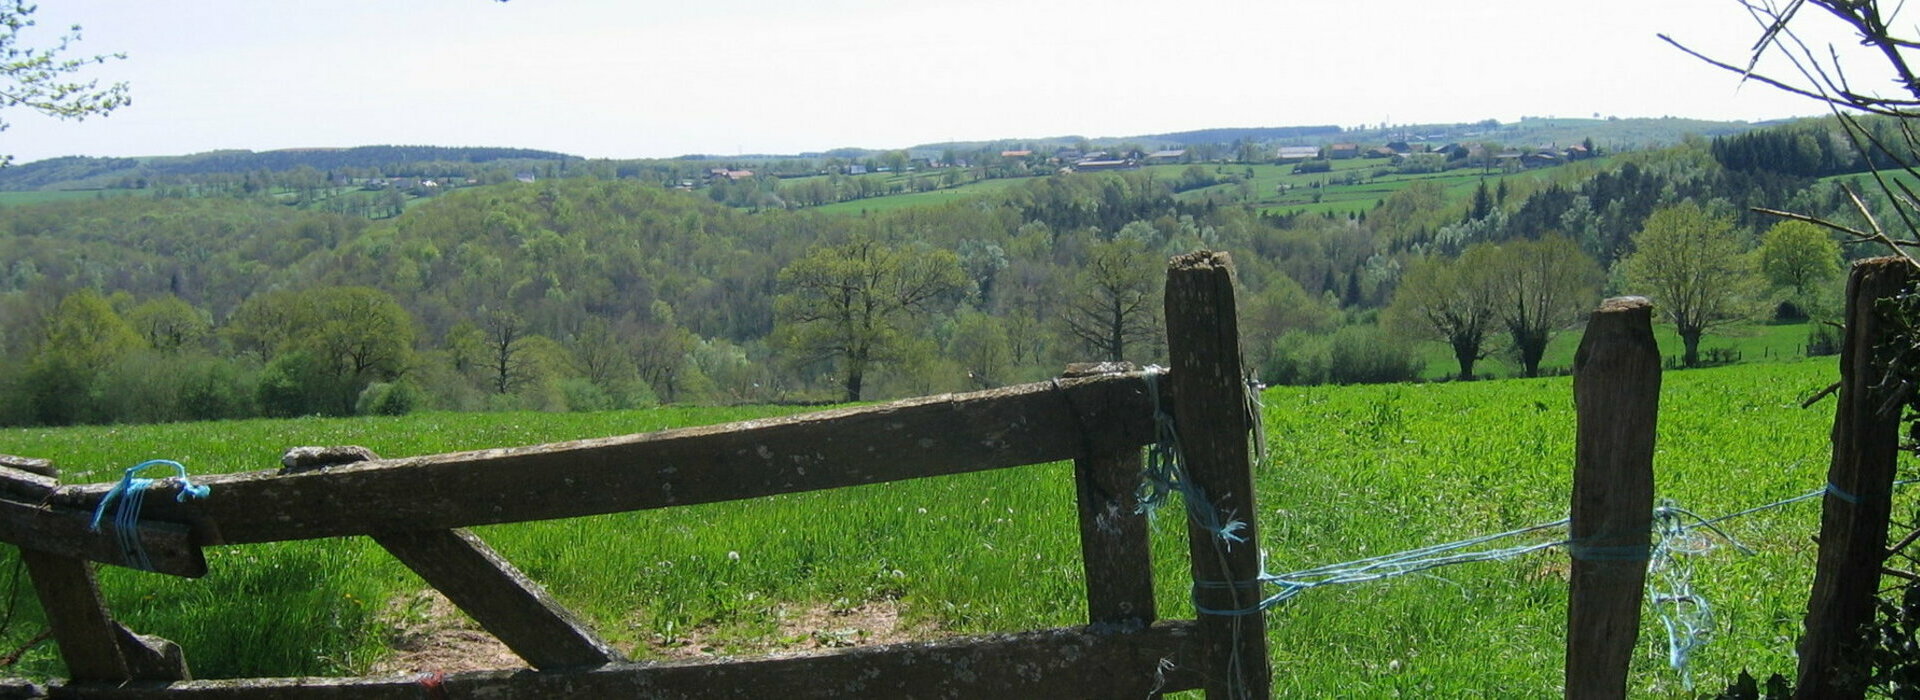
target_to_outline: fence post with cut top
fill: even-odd
[[[1174,419],[1189,477],[1205,503],[1189,503],[1189,509],[1211,509],[1221,523],[1239,522],[1236,543],[1194,517],[1189,518],[1191,565],[1205,666],[1202,670],[1208,699],[1266,698],[1270,693],[1270,672],[1263,613],[1256,607],[1261,599],[1257,509],[1252,487],[1249,436],[1251,428],[1238,334],[1231,258],[1226,253],[1201,251],[1172,259],[1164,295]]]
[[[1653,460],[1662,362],[1651,328],[1652,304],[1643,297],[1621,297],[1606,300],[1592,314],[1575,356],[1573,385],[1577,416],[1576,456],[1570,517],[1571,565],[1564,694],[1571,699],[1618,699],[1626,696],[1629,665],[1638,632],[1650,547],[1653,500]]]

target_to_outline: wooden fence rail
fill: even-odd
[[[1230,262],[1224,254],[1198,254],[1173,267],[1209,275],[1210,292],[1188,297],[1169,292],[1167,317],[1219,324],[1203,349],[1175,344],[1173,382],[1117,365],[1077,366],[1050,382],[724,425],[532,446],[384,460],[363,451],[278,470],[207,476],[208,496],[176,503],[178,483],[156,482],[138,523],[138,544],[156,572],[191,577],[206,573],[201,547],[360,535],[370,536],[530,664],[531,670],[455,674],[432,681],[437,693],[494,697],[842,697],[1138,696],[1207,687],[1211,698],[1264,695],[1267,662],[1258,615],[1226,624],[1157,619],[1145,519],[1135,508],[1141,448],[1156,439],[1156,415],[1194,414],[1176,426],[1185,444],[1208,446],[1189,473],[1252,518],[1245,399],[1235,332]],[[772,660],[631,663],[464,527],[581,516],[725,501],[1063,461],[1074,461],[1089,626],[882,646]],[[134,559],[111,532],[89,531],[90,513],[108,496],[111,484],[60,485],[50,464],[40,460],[0,458],[0,540],[20,546],[71,677],[43,688],[15,683],[0,689],[8,697],[169,698],[418,698],[424,690],[417,677],[192,681],[175,645],[129,631],[112,619],[100,597],[92,563],[129,566]],[[1253,576],[1245,564],[1221,572],[1196,564],[1195,575],[1226,581]],[[1211,663],[1213,649],[1249,648],[1229,666]],[[1234,420],[1212,420],[1221,405]]]
[[[1258,523],[1250,472],[1248,411],[1235,323],[1231,261],[1223,254],[1199,253],[1171,262],[1166,301],[1172,371],[1161,380],[1122,365],[1075,366],[1055,381],[733,424],[525,447],[392,459],[360,454],[272,471],[209,476],[210,496],[181,503],[150,496],[137,535],[156,572],[193,578],[207,572],[201,546],[369,535],[534,667],[436,677],[296,678],[193,681],[176,645],[134,633],[112,619],[99,595],[93,564],[130,565],[113,534],[88,531],[88,519],[110,485],[62,485],[46,461],[0,456],[0,540],[18,545],[72,678],[50,685],[0,682],[0,697],[264,699],[268,698],[569,697],[1126,697],[1200,688],[1213,698],[1264,698],[1272,689],[1259,587]],[[744,660],[648,663],[627,660],[464,527],[688,505],[1061,461],[1074,461],[1088,626]],[[1653,492],[1651,463],[1660,378],[1646,300],[1616,298],[1595,312],[1577,353],[1574,384],[1579,423],[1570,531],[1572,555],[1565,693],[1576,698],[1623,698],[1642,604]],[[1880,260],[1857,266],[1850,286],[1849,331],[1817,577],[1801,651],[1801,697],[1858,697],[1858,686],[1835,685],[1832,675],[1866,615],[1884,556],[1895,427],[1872,355],[1879,332],[1872,301],[1905,288],[1916,275],[1911,268]],[[1159,620],[1145,520],[1136,509],[1142,447],[1156,440],[1156,416],[1170,416],[1185,450],[1189,477],[1214,515],[1243,523],[1246,543],[1230,544],[1196,518],[1189,530],[1191,571],[1201,612],[1192,620]]]

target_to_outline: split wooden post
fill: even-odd
[[[1095,624],[1146,625],[1157,619],[1147,521],[1137,510],[1138,502],[1136,493],[1142,469],[1141,449],[1114,427],[1121,424],[1111,413],[1116,407],[1111,402],[1096,405],[1071,407],[1079,417],[1086,453],[1074,460],[1077,499],[1089,622]],[[1075,378],[1137,371],[1130,363],[1071,364],[1061,378]]]
[[[1572,555],[1565,674],[1565,696],[1571,699],[1613,699],[1626,697],[1629,666],[1638,631],[1650,548],[1653,501],[1653,459],[1662,361],[1651,328],[1652,304],[1643,297],[1621,297],[1606,300],[1591,316],[1575,357],[1573,386],[1577,415],[1576,460],[1573,475],[1570,529]]]
[[[1241,542],[1231,542],[1189,517],[1189,537],[1196,606],[1217,612],[1198,614],[1203,653],[1205,685],[1208,699],[1268,698],[1271,680],[1263,614],[1256,607],[1262,598],[1256,500],[1252,488],[1249,436],[1251,429],[1239,344],[1231,258],[1224,252],[1199,251],[1172,259],[1165,294],[1174,420],[1189,477],[1207,501],[1189,507],[1214,509],[1221,523],[1239,521]]]
[[[1796,698],[1861,698],[1865,692],[1865,674],[1845,666],[1857,659],[1862,627],[1872,619],[1876,594],[1884,561],[1898,446],[1901,408],[1887,405],[1895,389],[1881,382],[1886,373],[1879,348],[1886,328],[1875,308],[1877,301],[1904,292],[1916,277],[1916,270],[1902,257],[1883,257],[1855,263],[1848,282],[1845,332],[1840,359],[1840,386],[1831,438],[1833,449],[1823,507],[1817,564],[1799,656]]]

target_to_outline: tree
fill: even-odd
[[[1698,345],[1703,334],[1709,329],[1751,316],[1756,280],[1749,257],[1741,254],[1734,232],[1734,223],[1729,217],[1711,216],[1691,200],[1653,212],[1632,240],[1634,251],[1621,261],[1630,288],[1646,292],[1667,319],[1674,324],[1684,346],[1683,364],[1691,368],[1699,365]]]
[[[47,320],[41,342],[29,365],[24,381],[25,396],[35,422],[51,425],[62,425],[90,419],[95,407],[94,390],[109,365],[141,348],[144,344],[138,333],[116,313],[107,299],[92,290],[83,290],[66,296]]]
[[[817,245],[778,274],[779,295],[776,300],[776,340],[803,361],[833,360],[838,363],[846,401],[858,401],[867,372],[873,365],[898,359],[909,346],[921,341],[910,333],[915,322],[937,302],[962,288],[966,281],[956,256],[951,251],[896,247],[860,233],[839,244]]]
[[[1383,318],[1383,325],[1405,336],[1416,338],[1438,338],[1449,345],[1459,366],[1458,379],[1471,381],[1475,362],[1486,357],[1486,341],[1496,327],[1494,263],[1499,250],[1492,244],[1483,243],[1468,247],[1458,259],[1429,258],[1416,262],[1408,268]]]
[[[1119,362],[1125,358],[1129,346],[1150,341],[1157,336],[1159,325],[1155,310],[1161,276],[1157,258],[1149,254],[1143,241],[1134,237],[1118,237],[1112,241],[1092,245],[1085,266],[1075,278],[1063,317],[1066,331],[1102,360]]]
[[[494,393],[503,395],[512,393],[534,379],[534,362],[529,350],[530,335],[526,323],[518,314],[503,310],[483,311],[481,322],[485,352],[483,356],[490,387]]]
[[[1596,304],[1603,275],[1597,263],[1583,252],[1571,239],[1555,234],[1531,241],[1523,240],[1502,244],[1492,259],[1488,276],[1493,288],[1495,316],[1507,331],[1514,351],[1528,377],[1538,376],[1539,364],[1554,333],[1573,325]]]
[[[139,304],[127,313],[127,322],[143,336],[152,348],[165,352],[177,352],[202,342],[210,332],[210,324],[203,313],[184,301],[172,295],[165,295]]]
[[[1013,368],[1012,351],[1005,326],[1000,319],[978,312],[965,312],[958,318],[947,352],[966,372],[969,382],[974,389],[987,389],[1005,384]]]
[[[1764,234],[1759,253],[1760,270],[1774,287],[1791,290],[1793,302],[1803,310],[1808,306],[1813,291],[1839,273],[1840,249],[1825,230],[1813,223],[1790,220],[1777,223]]]
[[[38,9],[27,0],[0,0],[0,110],[22,107],[56,118],[80,120],[93,115],[103,116],[130,102],[126,83],[116,83],[101,89],[98,79],[82,81],[74,76],[89,66],[104,63],[110,59],[125,59],[124,54],[71,57],[65,55],[81,37],[79,25],[73,26],[51,46],[37,48],[21,46],[21,32],[37,24],[32,15]],[[0,155],[0,167],[12,162],[12,155]],[[0,132],[11,125],[0,119]]]

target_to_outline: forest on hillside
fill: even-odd
[[[1825,313],[1842,252],[1826,234],[1801,244],[1796,277],[1767,262],[1778,220],[1749,211],[1756,205],[1855,219],[1840,175],[1861,171],[1832,123],[1812,121],[1591,161],[1539,178],[1487,177],[1463,196],[1430,182],[1411,181],[1360,213],[1287,213],[1176,195],[1182,181],[1139,171],[1048,174],[954,201],[854,214],[734,205],[676,186],[677,167],[575,163],[549,177],[476,183],[408,204],[386,218],[292,206],[269,188],[221,188],[0,207],[0,392],[0,424],[57,424],[448,410],[589,410],[668,403],[826,402],[975,389],[1053,376],[1069,361],[1118,359],[1151,364],[1165,351],[1158,289],[1167,257],[1201,247],[1232,252],[1242,287],[1241,326],[1250,361],[1270,383],[1399,381],[1418,373],[1413,341],[1439,339],[1455,347],[1462,377],[1476,377],[1471,361],[1501,351],[1539,372],[1538,348],[1605,293],[1641,290],[1659,277],[1638,253],[1668,227],[1711,231],[1738,268],[1718,273],[1757,303],[1721,310],[1727,318]],[[1480,317],[1470,329],[1446,319],[1468,310]]]

